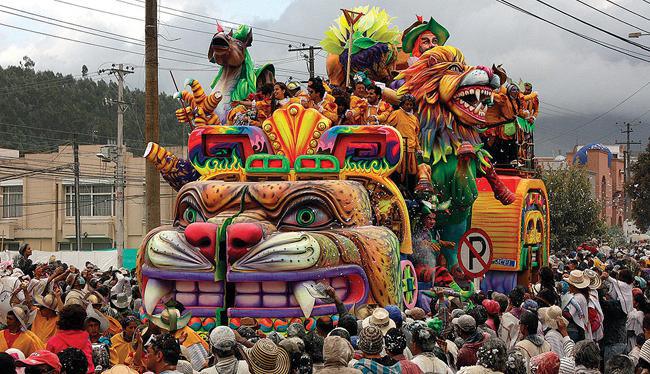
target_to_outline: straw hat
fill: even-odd
[[[554,305],[547,308],[539,308],[538,313],[540,319],[544,324],[553,329],[558,329],[558,321],[563,321],[564,325],[568,325],[568,321],[562,315],[562,311],[560,307]]]
[[[33,322],[36,316],[36,310],[30,312],[28,308],[21,304],[12,307],[10,311],[14,314],[24,329],[28,330],[30,326]],[[6,315],[3,323],[6,324]]]
[[[395,322],[390,319],[389,313],[386,309],[382,308],[378,308],[373,311],[373,314],[366,318],[362,322],[362,327],[366,327],[371,325],[378,327],[381,331],[384,336],[389,329],[396,327]]]
[[[287,352],[283,349],[277,346],[268,338],[264,338],[257,341],[248,353],[248,363],[251,374],[268,374],[288,374],[290,370],[290,360]]]
[[[121,293],[117,294],[111,295],[111,302],[113,306],[119,309],[124,309],[128,307],[131,301],[131,295],[126,293]]]
[[[598,274],[594,271],[590,269],[587,269],[583,271],[584,275],[588,278],[590,282],[588,287],[591,289],[598,289],[602,286],[602,281]]]
[[[44,296],[37,294],[34,296],[34,300],[38,305],[54,311],[57,311],[58,304],[58,300],[56,298],[54,294],[50,293]]]
[[[171,306],[173,307],[167,307],[159,314],[151,316],[151,320],[154,324],[163,329],[172,332],[179,330],[185,327],[188,323],[191,317],[191,313],[186,313],[181,316],[181,312],[178,308]]]
[[[102,314],[96,311],[93,306],[90,303],[86,308],[86,312],[87,316],[86,319],[86,323],[89,319],[93,319],[98,321],[100,325],[100,330],[102,333],[106,331],[109,327],[109,322],[107,318]]]
[[[102,374],[135,374],[139,373],[137,371],[132,369],[127,366],[122,364],[114,365],[111,369],[103,371]]]
[[[590,283],[591,283],[589,278],[588,278],[584,275],[583,271],[577,270],[573,270],[569,275],[568,279],[567,277],[567,282],[577,288],[581,289],[589,287]]]

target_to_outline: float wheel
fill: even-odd
[[[401,287],[402,301],[406,309],[411,309],[415,307],[417,303],[418,297],[418,285],[416,272],[414,267],[411,261],[406,260],[402,260],[400,265],[401,271]]]

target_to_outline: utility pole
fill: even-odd
[[[145,0],[145,7],[145,108],[145,143],[154,142],[159,143],[159,125],[158,78],[158,63],[157,0]],[[146,230],[149,231],[160,225],[160,176],[153,164],[146,162],[145,179],[145,208]]]
[[[125,241],[124,210],[125,172],[124,167],[125,157],[125,150],[123,136],[123,115],[127,108],[127,104],[124,100],[123,94],[124,90],[124,77],[128,74],[133,73],[134,67],[129,67],[125,68],[122,63],[115,65],[110,69],[100,70],[100,72],[109,72],[115,75],[118,83],[118,96],[116,101],[108,100],[106,101],[117,105],[117,154],[115,160],[116,166],[115,189],[115,206],[116,228],[116,238],[115,238],[117,253],[117,263],[118,267],[123,266],[123,253]]]
[[[624,186],[623,190],[624,202],[624,212],[623,216],[625,222],[628,217],[628,209],[629,205],[628,196],[626,189],[630,176],[629,177],[630,157],[630,146],[636,144],[642,144],[639,142],[630,140],[630,135],[633,131],[631,128],[632,125],[628,122],[625,123],[626,130],[621,130],[621,133],[626,133],[626,142],[616,142],[615,144],[625,144],[624,155]]]
[[[309,54],[307,58],[309,69],[309,74],[310,78],[314,78],[315,76],[315,58],[314,51],[317,50],[322,50],[322,47],[318,47],[312,46],[304,47],[304,43],[302,48],[293,48],[290,44],[288,51],[291,52],[309,51]]]
[[[81,251],[81,234],[80,199],[80,175],[79,152],[79,148],[77,140],[77,135],[73,133],[73,144],[74,176],[74,204],[75,226],[75,234],[77,251]]]

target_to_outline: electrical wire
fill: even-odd
[[[550,138],[542,140],[536,143],[545,143],[559,138],[576,131],[587,126],[592,123],[595,122],[616,109],[640,92],[646,87],[650,84],[650,80],[630,95],[611,108],[605,112],[590,120],[574,128],[556,135]]]
[[[495,0],[498,2],[521,12],[542,21],[552,25],[565,31],[596,44],[600,45],[606,48],[628,56],[642,61],[650,63],[650,60],[635,55],[631,53],[640,54],[637,52],[628,50],[621,47],[615,46],[610,44],[588,36],[567,28],[544,18],[522,8],[505,0]]]
[[[554,6],[542,0],[536,0],[537,2],[542,4],[558,12],[579,22],[597,30],[629,44],[633,45],[646,51],[650,51],[650,47],[645,46],[641,44],[631,41],[625,38],[615,34],[598,26],[592,24],[577,17]]]
[[[650,21],[650,18],[649,18],[638,13],[620,5],[611,0],[604,0],[607,2],[615,6],[628,12],[646,20]]]
[[[581,0],[576,0],[577,2],[594,10],[609,17],[634,28],[647,33],[650,33],[650,31],[648,31],[644,29],[627,22],[621,19],[601,10],[589,4],[588,4]]]

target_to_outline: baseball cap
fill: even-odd
[[[16,367],[35,366],[45,364],[51,367],[55,370],[55,373],[59,373],[61,370],[61,364],[57,355],[49,351],[45,350],[38,350],[33,353],[25,359],[16,361]]]
[[[476,322],[474,318],[472,316],[468,315],[463,315],[461,316],[452,320],[452,324],[457,325],[460,329],[461,330],[465,332],[470,332],[476,329]]]

